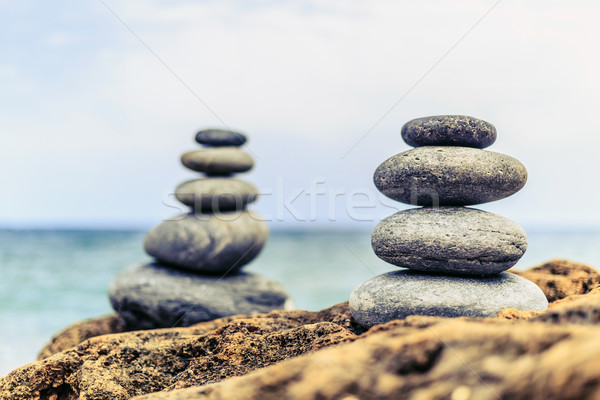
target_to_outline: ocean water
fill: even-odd
[[[111,309],[107,297],[107,287],[114,276],[129,266],[151,260],[142,250],[143,231],[64,230],[0,230],[0,377],[19,366],[35,360],[37,353],[53,334],[77,321],[110,313]],[[274,231],[261,257],[246,267],[248,271],[260,273],[285,285],[299,309],[318,310],[346,300],[354,287],[375,275],[395,269],[376,257],[370,247],[370,232],[366,231]],[[600,268],[600,232],[546,232],[529,230],[529,249],[516,268],[524,269],[553,258],[566,258]]]

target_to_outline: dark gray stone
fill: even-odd
[[[225,276],[209,276],[175,270],[158,264],[146,264],[127,269],[115,278],[109,289],[109,298],[114,309],[126,322],[130,329],[143,329],[166,328],[177,326],[189,326],[200,322],[238,314],[246,314],[267,313],[274,310],[294,307],[282,286],[259,275],[240,272]]]
[[[395,200],[409,204],[426,206],[447,205],[471,205],[498,200],[509,196],[517,192],[526,184],[527,172],[525,168],[518,160],[503,154],[482,150],[463,147],[435,147],[421,147],[397,154],[381,164],[374,173],[374,185],[385,195]]]
[[[421,271],[440,272],[453,274],[486,275],[499,273],[515,265],[527,249],[527,237],[525,231],[513,221],[495,214],[475,209],[460,207],[442,207],[438,208],[420,208],[401,211],[382,220],[373,231],[371,239],[373,250],[378,257],[394,265]]]
[[[217,129],[200,130],[196,135],[195,140],[202,145],[214,147],[231,146],[243,146],[247,141],[247,137],[243,134],[239,132]]]
[[[402,137],[406,143],[413,147],[428,146],[459,146],[479,148],[485,148],[493,144],[496,139],[496,130],[494,126],[488,122],[467,116],[457,115],[443,115],[415,119],[408,122],[402,127]]]
[[[177,199],[197,212],[214,212],[238,210],[243,210],[247,204],[255,201],[258,197],[258,189],[250,183],[241,180],[230,178],[208,178],[206,179],[193,180],[182,183],[175,190],[175,195]]]
[[[235,147],[220,147],[184,153],[181,157],[181,161],[184,166],[194,171],[203,172],[208,175],[221,176],[227,176],[236,173],[249,171],[254,165],[254,160],[249,154]]]
[[[268,229],[265,223],[258,214],[248,211],[211,214],[189,214],[177,216],[160,224],[149,232],[145,239],[145,251],[162,263],[204,273],[219,273],[236,271],[254,259],[261,251],[268,237]]]
[[[356,321],[365,326],[371,326],[397,319],[403,319],[410,315],[421,315],[451,317],[493,317],[503,308],[512,308],[523,310],[544,311],[548,305],[545,295],[534,283],[516,275],[505,272],[485,278],[476,278],[437,275],[407,270],[390,272],[374,277],[356,288],[351,294],[349,304],[352,315]]]

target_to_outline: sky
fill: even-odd
[[[0,0],[0,187],[0,226],[121,227],[148,227],[180,211],[171,193],[179,182],[199,176],[180,166],[179,154],[198,148],[193,139],[196,130],[210,127],[238,129],[250,136],[246,150],[256,159],[256,169],[239,177],[255,183],[264,194],[254,207],[275,227],[371,227],[380,219],[408,206],[390,201],[376,191],[371,177],[378,164],[409,147],[401,141],[400,129],[407,120],[428,115],[467,114],[495,124],[499,138],[489,150],[508,154],[522,161],[530,173],[525,189],[505,200],[477,207],[503,215],[527,227],[600,228],[600,215],[597,211],[600,132],[598,117],[600,106],[600,55],[598,51],[600,3],[592,1],[361,1],[142,1],[136,0],[56,1]]]

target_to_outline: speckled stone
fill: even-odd
[[[382,220],[373,231],[371,239],[373,250],[378,257],[391,264],[415,270],[455,274],[486,275],[499,273],[515,265],[527,249],[527,237],[525,232],[520,226],[508,219],[492,213],[470,208],[458,207],[442,207],[438,208],[420,208],[401,211]]]
[[[236,173],[249,171],[254,165],[254,160],[249,154],[235,147],[221,147],[195,151],[184,153],[181,157],[181,161],[184,166],[194,171],[203,172],[208,175],[219,176],[227,176]]]
[[[507,272],[483,278],[477,278],[437,275],[407,270],[388,272],[377,276],[361,284],[351,293],[349,305],[352,315],[356,321],[365,326],[371,326],[397,319],[403,319],[410,315],[421,315],[451,317],[493,317],[503,308],[513,308],[521,310],[543,311],[549,305],[541,289],[532,282],[513,274]]]
[[[519,161],[509,156],[499,153],[464,147],[448,147],[429,146],[421,147],[397,154],[381,164],[374,173],[374,185],[385,195],[395,200],[409,204],[426,206],[447,205],[470,205],[489,202],[505,198],[517,192],[525,185],[527,178],[527,171]]]
[[[494,126],[488,122],[467,116],[457,115],[443,115],[415,119],[408,122],[402,127],[402,137],[406,143],[413,147],[428,146],[458,146],[480,148],[485,148],[493,144],[496,139],[496,130]]]
[[[243,146],[247,141],[247,137],[242,133],[233,131],[218,129],[209,129],[200,131],[196,135],[195,140],[202,145],[214,147],[231,146]]]
[[[176,270],[154,263],[129,268],[116,277],[109,289],[109,298],[114,309],[125,321],[129,329],[142,329],[169,328],[175,326],[189,326],[200,322],[238,314],[246,314],[267,313],[274,310],[293,308],[292,303],[282,286],[277,283],[259,275],[240,272],[225,276],[209,276]]]
[[[203,273],[222,273],[228,271],[236,271],[254,259],[261,251],[268,237],[268,229],[265,223],[258,214],[250,211],[213,214],[189,214],[177,216],[163,222],[149,232],[145,239],[144,247],[147,253],[162,263]]]
[[[258,197],[258,189],[250,183],[241,180],[230,178],[208,178],[206,179],[192,180],[180,184],[175,190],[175,195],[177,199],[197,212],[213,212],[239,210],[243,210],[247,204],[254,202]]]

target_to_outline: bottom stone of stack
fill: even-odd
[[[155,263],[131,267],[118,275],[112,283],[109,290],[109,298],[113,307],[130,329],[149,329],[180,326],[189,326],[199,322],[239,314],[267,313],[274,310],[293,308],[291,300],[281,285],[260,275],[242,272],[237,272],[224,277],[196,274],[191,272],[175,270]]]
[[[357,322],[364,326],[371,326],[397,319],[402,319],[410,315],[420,315],[454,317],[494,317],[501,309],[510,308],[521,310],[543,311],[549,306],[544,294],[539,287],[530,281],[511,273],[504,272],[497,275],[477,278],[433,274],[408,270],[400,270],[378,275],[357,287],[351,294],[349,304],[352,315]]]

